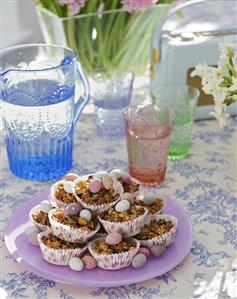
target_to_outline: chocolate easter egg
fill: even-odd
[[[84,208],[78,203],[72,203],[68,205],[67,206],[64,211],[65,215],[70,216],[72,216],[77,214]]]
[[[138,251],[138,253],[141,253],[144,254],[148,259],[150,255],[150,252],[148,248],[144,247],[140,247]]]
[[[64,177],[65,181],[73,181],[79,177],[79,176],[74,173],[69,173]]]
[[[121,200],[125,200],[129,201],[131,205],[134,203],[134,196],[130,193],[126,192],[121,195]]]
[[[84,267],[82,260],[78,257],[72,257],[69,261],[69,266],[72,270],[77,271],[82,271]]]
[[[111,173],[109,173],[112,177],[116,179],[120,179],[123,174],[123,171],[120,169],[113,169],[113,170],[109,172]]]
[[[156,195],[154,193],[150,192],[146,194],[145,195],[145,196],[143,200],[143,202],[145,205],[149,205],[153,204],[156,200]]]
[[[70,181],[65,181],[63,185],[64,189],[65,192],[73,194],[71,193],[74,193],[74,189],[75,187],[74,182]]]
[[[153,256],[155,257],[159,257],[163,254],[165,250],[165,246],[159,245],[155,245],[151,247],[150,250]]]
[[[122,185],[118,180],[114,180],[113,183],[113,188],[116,192],[118,194],[122,194],[124,191],[124,189]]]
[[[91,221],[92,217],[92,215],[90,211],[86,209],[84,209],[80,211],[80,217],[83,217],[87,222]]]
[[[116,232],[113,232],[109,233],[106,237],[105,241],[106,243],[111,245],[115,245],[121,242],[122,240],[122,235],[120,233]]]
[[[139,253],[136,255],[135,256],[132,261],[132,266],[135,268],[140,268],[144,266],[147,260],[147,258],[144,254],[140,253]]]
[[[117,212],[122,212],[127,211],[130,207],[130,202],[127,200],[121,200],[116,204],[115,209]]]
[[[102,178],[102,182],[104,187],[106,190],[110,190],[113,186],[113,181],[114,179],[109,175],[104,175]]]
[[[43,213],[48,213],[52,208],[53,210],[53,206],[49,203],[51,202],[45,200],[41,202],[39,206],[40,211],[45,212]]]
[[[93,257],[89,255],[86,255],[81,258],[83,262],[85,270],[86,269],[93,269],[97,266],[97,262]]]
[[[131,181],[131,177],[128,173],[124,173],[121,177],[121,180],[125,183],[130,183]]]
[[[101,179],[97,178],[98,179],[94,179],[89,185],[89,188],[90,192],[95,193],[99,192],[100,191],[102,187],[102,183]]]
[[[109,174],[105,171],[98,171],[92,176],[95,178],[101,178],[102,179],[104,175],[108,175]]]

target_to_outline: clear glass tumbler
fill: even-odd
[[[90,81],[91,89],[91,98],[93,99],[95,112],[95,121],[97,133],[100,137],[107,139],[116,139],[124,136],[123,110],[129,105],[131,100],[133,88],[134,75],[131,71],[124,75],[116,72],[112,74],[109,78],[104,76],[103,72],[99,72],[95,75],[94,75]]]
[[[170,140],[172,126],[172,122],[175,114],[170,110],[166,108],[160,108],[155,105],[138,105],[128,107],[124,112],[124,118],[126,135],[129,171],[131,175],[136,178],[144,184],[149,186],[158,185],[164,181],[166,172],[168,151]]]
[[[2,106],[5,140],[10,168],[13,173],[18,176],[25,179],[41,181],[53,179],[63,175],[70,170],[72,163],[73,137],[74,128],[79,116],[89,99],[89,87],[88,82],[76,57],[76,53],[72,49],[52,45],[38,44],[32,44],[8,48],[0,51],[0,98]],[[84,87],[84,93],[75,103],[75,83],[79,78]]]
[[[151,91],[152,102],[159,106],[166,107],[169,109],[173,109],[175,113],[175,118],[174,120],[171,138],[171,143],[169,149],[168,157],[170,160],[183,158],[187,156],[189,151],[192,132],[193,123],[195,114],[195,110],[197,103],[199,95],[199,91],[194,87],[188,85],[176,84],[166,84],[164,85],[152,86]]]

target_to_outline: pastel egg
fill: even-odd
[[[143,202],[145,205],[149,205],[153,204],[156,200],[156,195],[154,193],[150,192],[146,194],[143,200]]]
[[[38,233],[34,232],[33,232],[29,234],[28,233],[27,238],[28,242],[33,245],[38,246],[39,246],[38,237]]]
[[[131,177],[128,173],[124,173],[121,177],[122,181],[125,183],[130,183],[131,181]]]
[[[50,202],[45,200],[41,202],[39,206],[40,211],[45,212],[43,213],[48,213],[49,211],[53,209],[53,207],[50,203]]]
[[[87,222],[91,221],[92,217],[92,215],[90,211],[86,209],[84,209],[80,211],[80,217],[83,217]]]
[[[104,175],[108,175],[109,174],[105,171],[98,171],[92,176],[95,178],[103,178]]]
[[[113,178],[109,175],[104,175],[102,178],[102,182],[104,187],[106,190],[110,190],[113,186]]]
[[[89,188],[90,192],[95,193],[99,192],[102,187],[102,183],[101,179],[95,179],[89,184]]]
[[[116,192],[118,194],[122,194],[124,191],[124,189],[122,185],[118,180],[114,180],[113,184],[113,188]]]
[[[86,269],[93,269],[97,266],[97,262],[93,257],[89,255],[86,255],[80,259],[83,261],[84,267]]]
[[[159,257],[163,254],[165,250],[165,246],[159,245],[155,245],[151,247],[150,250],[153,256],[155,257]]]
[[[64,177],[65,181],[73,181],[79,177],[79,176],[74,173],[69,173]]]
[[[117,179],[121,178],[122,174],[123,176],[123,171],[120,169],[113,169],[112,172],[111,170],[109,174],[114,178]]]
[[[141,202],[143,202],[145,197],[144,193],[142,192],[138,192],[136,196],[136,201]]]
[[[148,259],[150,255],[150,252],[148,248],[144,247],[140,247],[138,251],[138,253],[141,253],[144,254]]]
[[[115,245],[121,242],[122,240],[122,235],[120,233],[116,232],[113,232],[109,233],[106,237],[105,241],[106,243],[111,245]]]
[[[64,211],[65,215],[70,216],[72,216],[77,214],[84,208],[78,203],[72,203],[68,205],[67,206]]]
[[[63,187],[64,185],[64,191],[68,193],[74,193],[74,190],[75,186],[74,182],[70,181],[65,181]]]
[[[135,256],[132,261],[132,266],[135,268],[140,268],[144,266],[147,260],[147,258],[144,254],[140,253],[139,253],[136,255]]]
[[[122,212],[127,211],[130,207],[130,202],[127,200],[121,200],[116,204],[115,209],[117,212]]]
[[[123,193],[121,196],[121,200],[125,200],[129,201],[131,205],[134,203],[134,198],[132,194],[127,192]]]
[[[69,261],[69,266],[72,270],[77,271],[82,271],[84,267],[82,260],[78,257],[72,257]]]

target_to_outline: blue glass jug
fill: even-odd
[[[22,178],[32,180],[43,181],[53,179],[61,176],[70,170],[72,163],[73,139],[74,128],[79,116],[89,99],[89,88],[88,81],[82,69],[80,64],[76,59],[76,54],[72,49],[54,45],[38,44],[27,45],[12,47],[0,51],[0,96],[2,107],[3,121],[5,140],[9,162],[10,169],[16,175]],[[82,84],[84,91],[78,100],[74,100],[75,96],[75,83],[78,79]]]

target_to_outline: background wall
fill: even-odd
[[[0,48],[5,48],[14,45],[26,43],[38,42],[42,42],[43,40],[40,30],[38,19],[35,10],[35,3],[31,0],[0,0]]]

